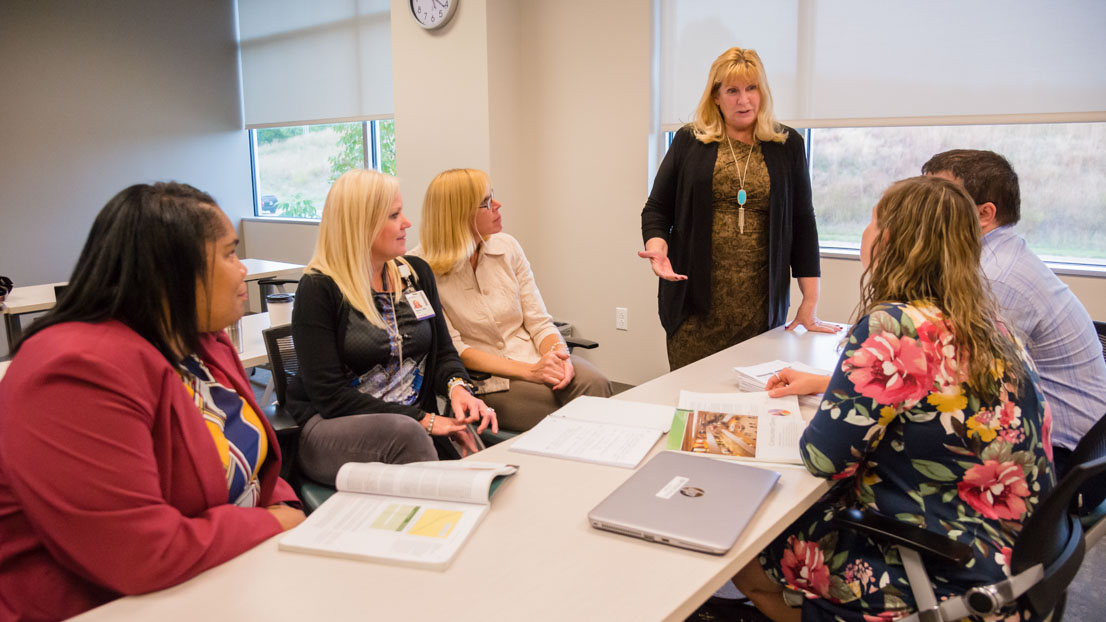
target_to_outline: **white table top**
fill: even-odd
[[[682,620],[829,488],[827,484],[799,467],[776,467],[782,479],[729,554],[716,557],[596,530],[588,525],[586,514],[631,474],[631,470],[510,452],[507,442],[480,453],[477,459],[520,464],[520,473],[498,491],[487,516],[448,570],[444,572],[277,551],[278,535],[242,555],[183,584],[151,594],[121,599],[81,615],[80,620],[148,620],[194,622],[199,619],[332,620],[397,619],[422,620]],[[834,336],[772,332],[623,393],[621,398],[675,405],[680,388],[701,391],[737,391],[734,364],[750,364],[778,358],[832,368],[836,360]]]
[[[290,274],[294,272],[301,273],[305,266],[303,265],[276,261],[247,258],[240,260],[247,269],[247,273],[246,280],[258,280],[264,278],[279,276],[287,276],[290,278],[298,278],[301,274]]]
[[[243,365],[247,368],[264,364],[268,362],[268,357],[263,338],[262,331],[270,327],[269,313],[265,312],[242,317],[242,350],[238,353]]]
[[[56,302],[54,290],[55,286],[65,285],[65,282],[28,286],[17,286],[8,294],[0,312],[15,315],[52,309]]]
[[[0,381],[2,379],[6,370],[10,363],[10,359],[9,361],[0,361]]]
[[[48,310],[52,308],[56,303],[54,292],[54,286],[66,285],[66,281],[48,284],[27,286],[16,286],[8,295],[0,312],[7,314],[16,315]],[[240,260],[247,269],[246,281],[252,281],[277,276],[286,276],[297,279],[305,265],[266,260],[248,258]]]

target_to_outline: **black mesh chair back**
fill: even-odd
[[[1093,321],[1099,341],[1102,347],[1104,359],[1106,359],[1106,322]]]
[[[286,391],[289,381],[298,374],[298,360],[291,331],[291,325],[287,324],[264,330],[263,335],[267,352],[271,367],[276,399],[279,404],[285,404]]]
[[[1014,545],[1011,561],[1011,572],[1017,574],[1037,564],[1044,564],[1044,577],[1020,598],[1040,617],[1054,611],[1053,619],[1061,619],[1066,588],[1077,573],[1084,557],[1085,549],[1082,526],[1078,518],[1070,513],[1070,509],[1081,488],[1088,479],[1106,472],[1106,456],[1090,462],[1073,464],[1068,473],[1045,499],[1025,523]]]
[[[1070,464],[1086,463],[1106,456],[1106,414],[1103,414],[1095,424],[1080,440],[1070,458]],[[1080,516],[1085,516],[1096,510],[1106,499],[1106,474],[1100,474],[1089,478],[1080,488],[1076,497],[1071,511]]]

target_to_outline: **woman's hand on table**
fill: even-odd
[[[478,423],[477,432],[479,433],[490,427],[493,433],[499,432],[497,417],[495,411],[480,399],[474,396],[464,386],[454,386],[450,394],[450,403],[455,419],[445,419],[456,424],[463,430],[466,425]],[[473,442],[473,450],[475,453],[475,443]]]
[[[791,330],[800,325],[812,332],[831,333],[837,333],[844,327],[834,323],[820,321],[815,315],[815,303],[807,303],[805,300],[799,307],[793,321],[786,326],[786,330]]]
[[[305,519],[305,515],[302,510],[289,506],[281,504],[277,504],[265,508],[279,521],[282,531],[286,531],[302,523]]]
[[[828,387],[831,376],[802,372],[789,368],[785,368],[774,375],[765,386],[765,390],[769,392],[769,396],[774,398],[789,395],[805,395],[823,393]]]

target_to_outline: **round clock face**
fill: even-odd
[[[409,0],[409,4],[412,15],[420,26],[427,29],[435,29],[444,26],[454,14],[459,0]]]

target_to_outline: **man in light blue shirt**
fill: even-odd
[[[1028,247],[1024,239],[1012,229],[1020,218],[1020,192],[1017,175],[1004,157],[991,151],[951,150],[934,156],[922,168],[923,174],[941,176],[961,183],[976,202],[984,236],[981,263],[1005,321],[1017,329],[1038,369],[1040,385],[1053,415],[1052,443],[1059,475],[1066,473],[1071,452],[1090,427],[1106,413],[1106,362],[1090,316],[1079,300]]]

